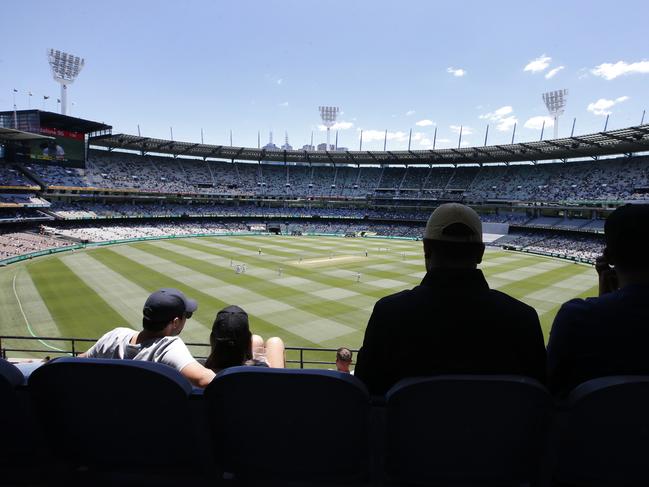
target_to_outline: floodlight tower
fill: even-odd
[[[54,80],[61,84],[61,114],[65,115],[67,111],[67,86],[73,82],[79,74],[85,63],[85,59],[54,49],[49,49],[47,53],[49,63],[51,67]]]
[[[326,150],[328,151],[330,148],[330,131],[331,127],[335,124],[337,116],[339,112],[339,107],[325,106],[320,106],[319,109],[321,118],[327,130]]]
[[[554,120],[554,139],[558,139],[558,122],[559,116],[563,114],[567,99],[568,90],[564,89],[545,93],[542,96],[544,102],[550,115]]]

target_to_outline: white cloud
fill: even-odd
[[[278,106],[283,107],[287,107],[289,106],[289,102],[288,101],[284,101],[286,102],[283,102],[279,104],[278,105]]]
[[[363,130],[363,142],[379,141],[383,141],[386,136],[385,131],[377,130]],[[408,138],[408,133],[400,131],[395,132],[391,132],[387,131],[387,141],[407,142]]]
[[[339,121],[334,124],[331,128],[331,130],[346,130],[351,128],[355,125],[351,122]],[[324,125],[319,125],[318,128],[319,131],[326,131],[327,129],[328,128]]]
[[[564,66],[560,66],[555,68],[554,68],[549,71],[545,74],[545,78],[547,79],[551,79],[552,78],[562,70],[564,69]]]
[[[504,106],[492,112],[490,112],[479,116],[480,119],[484,119],[494,121],[496,121],[507,115],[511,114],[513,112],[513,108],[510,106]]]
[[[467,74],[466,70],[465,70],[461,68],[448,67],[446,71],[456,77],[462,77],[466,75]]]
[[[546,116],[536,116],[530,118],[525,122],[524,127],[529,129],[540,130],[543,126],[543,122],[545,122],[545,128],[553,127],[554,121],[552,117]]]
[[[513,110],[512,106],[504,106],[492,112],[490,112],[479,116],[479,118],[487,120],[496,124],[496,129],[500,131],[508,131],[512,129],[514,125],[518,122],[517,118],[512,114]]]
[[[277,86],[278,85],[281,85],[283,83],[283,79],[282,78],[278,78],[276,81]]]
[[[533,73],[544,71],[549,65],[551,61],[551,57],[549,57],[544,54],[539,57],[531,61],[524,67],[524,71],[529,71]]]
[[[610,108],[617,104],[625,101],[630,98],[627,96],[622,96],[612,100],[601,98],[596,101],[591,103],[587,106],[587,110],[594,114],[603,116],[611,114]]]
[[[428,119],[424,119],[419,121],[418,121],[414,124],[421,127],[424,127],[434,125],[434,122]]]
[[[627,63],[623,61],[619,61],[616,63],[604,63],[597,66],[591,70],[592,74],[602,77],[607,80],[611,80],[624,75],[640,73],[646,74],[649,73],[649,61],[644,60],[639,62]]]
[[[500,119],[496,125],[497,130],[506,132],[511,130],[518,122],[517,118],[513,116],[511,116]]]
[[[411,116],[415,114],[416,113],[415,110],[409,110],[404,114],[407,116]]]
[[[459,135],[461,129],[462,131],[463,136],[467,135],[471,135],[473,133],[473,129],[471,127],[465,126],[463,127],[455,125],[450,125],[449,128],[455,133]]]

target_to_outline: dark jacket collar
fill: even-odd
[[[438,268],[427,272],[420,285],[442,290],[446,289],[477,290],[488,290],[489,286],[481,270],[477,269],[442,269]]]

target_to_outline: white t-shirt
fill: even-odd
[[[87,358],[127,359],[148,361],[162,363],[172,367],[180,371],[195,360],[181,338],[177,336],[170,336],[158,338],[134,345],[130,344],[131,338],[139,332],[134,329],[119,327],[105,334],[86,352]]]

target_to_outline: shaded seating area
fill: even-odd
[[[214,445],[215,463],[227,476],[260,484],[269,481],[292,481],[300,483],[316,479],[321,482],[351,481],[363,481],[368,475],[368,429],[370,398],[365,386],[353,376],[335,371],[256,368],[252,367],[232,367],[221,372],[204,391],[211,434]]]
[[[383,397],[370,397],[361,381],[335,371],[236,367],[221,372],[205,390],[193,389],[177,371],[158,363],[74,358],[59,358],[35,369],[26,380],[15,366],[0,360],[3,451],[30,461],[10,465],[14,480],[3,471],[0,484],[52,485],[507,485],[648,486],[649,470],[646,460],[649,448],[649,376],[606,377],[577,386],[566,403],[556,404],[542,384],[526,377],[449,375],[401,380]],[[30,440],[17,443],[8,434]],[[30,430],[29,423],[37,424],[36,432]]]
[[[495,376],[446,375],[427,378],[403,379],[386,394],[387,427],[386,469],[390,479],[399,482],[422,485],[538,485],[548,441],[554,407],[553,400],[545,388],[535,380],[518,376]]]

